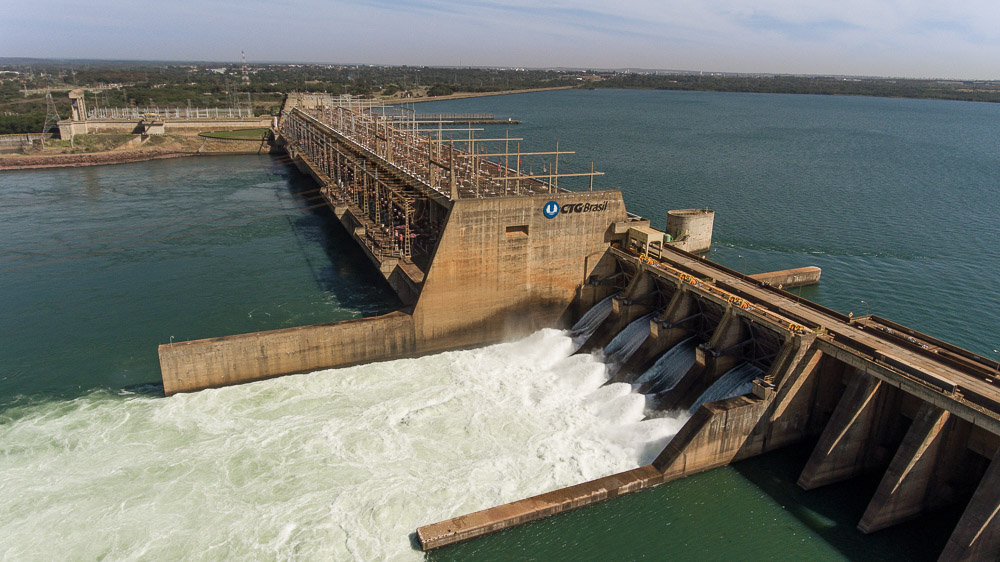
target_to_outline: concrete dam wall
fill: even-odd
[[[411,309],[375,318],[160,345],[159,352],[165,395],[361,363],[388,360],[493,343],[532,332],[543,327],[566,324],[578,288],[608,246],[612,223],[624,219],[624,205],[619,192],[589,192],[509,198],[456,200],[447,215],[441,237],[426,275],[418,269],[420,284],[413,281],[405,263],[396,260],[385,276],[403,278],[419,288],[419,297]],[[570,205],[581,203],[600,208],[595,212],[547,219],[541,209],[551,200]],[[345,226],[359,222],[349,209],[338,216]]]
[[[243,383],[287,374],[308,372],[328,368],[409,357],[417,354],[414,340],[413,317],[407,313],[395,312],[383,316],[232,336],[164,344],[158,350],[165,395]]]

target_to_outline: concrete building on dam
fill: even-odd
[[[583,352],[602,351],[613,381],[631,382],[665,409],[689,409],[693,416],[650,465],[417,529],[420,546],[429,550],[680,478],[799,442],[815,444],[798,482],[807,490],[867,473],[882,473],[882,480],[857,526],[869,534],[947,505],[965,504],[964,513],[941,555],[942,560],[997,559],[1000,554],[1000,469],[1000,364],[879,317],[852,318],[789,294],[784,289],[818,280],[818,268],[805,268],[749,277],[694,254],[709,248],[714,214],[708,209],[671,210],[664,232],[626,210],[621,193],[611,189],[571,191],[559,187],[560,177],[592,178],[600,172],[559,173],[559,156],[568,151],[522,153],[513,138],[482,139],[435,122],[428,133],[415,117],[378,111],[356,101],[313,95],[289,97],[275,130],[275,145],[315,181],[337,218],[404,303],[402,310],[379,317],[162,345],[158,350],[166,395],[336,367],[401,358],[494,343],[546,327],[572,328]],[[545,154],[553,163],[538,174],[522,167],[521,158]]]

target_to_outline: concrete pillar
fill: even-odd
[[[651,464],[661,471],[665,482],[728,464],[757,454],[761,448],[762,433],[761,420],[766,414],[768,401],[746,396],[741,396],[705,405],[695,412],[688,421]]]
[[[695,363],[689,371],[675,386],[671,391],[660,397],[660,409],[687,409],[720,377],[743,360],[735,350],[723,355],[716,357],[705,349],[722,352],[746,339],[746,330],[738,316],[729,307],[724,314],[708,343],[697,348]]]
[[[699,349],[698,353],[706,353],[705,363],[706,367],[704,374],[706,388],[731,369],[745,361],[738,349],[731,349],[745,340],[749,337],[748,331],[745,327],[741,318],[735,311],[732,306],[728,306],[710,340],[704,347],[704,351]],[[711,352],[723,353],[715,357]]]
[[[1000,484],[1000,452],[993,459],[975,492],[939,559],[945,561],[1000,560]]]
[[[714,211],[707,209],[683,209],[668,211],[666,231],[681,249],[691,252],[706,252],[710,249],[714,219]]]
[[[875,419],[878,394],[881,390],[882,384],[880,380],[858,372],[852,379],[840,400],[799,478],[798,485],[807,490],[849,478],[862,471],[865,467],[864,459],[871,435]]]
[[[632,321],[652,311],[651,304],[656,304],[656,299],[651,297],[637,302],[630,301],[657,289],[655,283],[647,272],[640,270],[630,283],[621,296],[613,300],[613,309],[607,320],[603,323],[587,341],[580,351],[585,353],[604,348],[614,337]]]
[[[611,382],[630,381],[643,372],[661,355],[689,336],[690,331],[683,326],[672,327],[668,328],[661,326],[660,322],[670,323],[682,320],[695,313],[697,309],[694,299],[689,291],[678,289],[673,293],[670,303],[664,313],[655,319],[651,320],[650,336],[621,368]]]
[[[787,362],[782,361],[777,369],[773,368],[770,374],[774,375],[774,383],[777,387],[768,421],[767,450],[772,450],[807,437],[810,433],[810,418],[814,411],[813,405],[815,388],[824,354],[813,346],[815,335],[808,336],[795,336],[784,345],[793,350]]]
[[[858,526],[859,530],[867,534],[889,527],[917,516],[926,508],[928,493],[944,438],[945,430],[950,418],[949,412],[925,402],[921,406],[914,420],[891,462],[876,492]]]
[[[569,324],[575,323],[579,319],[597,303],[617,291],[612,284],[597,284],[597,281],[614,275],[618,270],[617,261],[613,255],[608,252],[602,252],[586,257],[585,268],[587,272],[587,282],[581,285],[578,290],[578,296],[574,313]],[[437,206],[431,205],[431,219],[432,225],[436,220],[433,213]]]

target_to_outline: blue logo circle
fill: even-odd
[[[543,213],[546,218],[551,219],[558,215],[560,208],[556,201],[548,201],[543,208]]]

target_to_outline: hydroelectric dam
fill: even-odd
[[[318,96],[289,96],[274,132],[274,147],[285,151],[298,168],[315,179],[332,211],[403,302],[404,309],[378,317],[161,345],[158,349],[165,395],[249,382],[283,375],[480,346],[522,336],[544,327],[570,328],[581,353],[602,353],[613,381],[633,383],[665,410],[689,410],[693,415],[650,465],[418,528],[419,546],[428,550],[598,502],[801,442],[815,444],[797,482],[808,490],[864,474],[882,473],[881,481],[857,527],[869,534],[945,506],[965,505],[963,514],[940,556],[942,560],[998,559],[1000,547],[1000,399],[995,362],[881,317],[848,317],[786,292],[786,288],[815,280],[816,272],[806,269],[750,277],[697,256],[710,245],[713,213],[697,209],[671,211],[665,233],[627,210],[617,190],[570,191],[559,187],[560,177],[593,177],[600,172],[559,173],[559,157],[569,151],[521,152],[516,138],[482,139],[440,121],[425,125],[412,115],[387,113],[357,101]],[[548,155],[554,162],[541,170],[522,169],[522,157]]]

